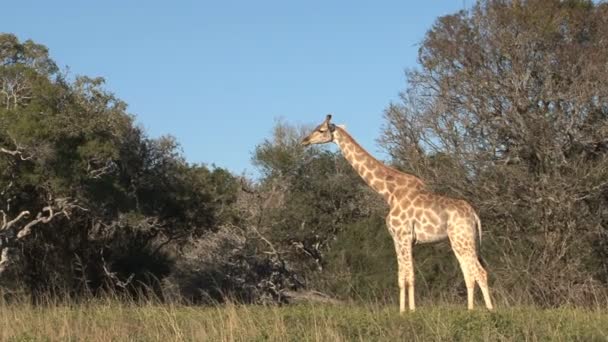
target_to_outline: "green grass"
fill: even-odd
[[[462,306],[421,307],[418,311],[399,316],[395,306],[350,304],[337,306],[313,304],[282,306],[225,305],[210,307],[178,306],[149,304],[122,304],[114,299],[78,305],[49,305],[36,307],[24,304],[14,305],[4,304],[0,306],[0,341],[378,341],[389,340],[412,341],[608,341],[608,311],[568,308],[545,310],[529,307],[500,308],[492,313],[482,310],[469,312]]]

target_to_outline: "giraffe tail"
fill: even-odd
[[[474,215],[475,217],[478,234],[479,242],[479,249],[481,249],[481,242],[482,232],[481,223],[478,215],[475,213]],[[485,261],[481,256],[480,250],[479,253],[478,252],[477,257],[481,265],[484,267],[486,266],[486,262]]]
[[[482,233],[481,223],[479,217],[476,213],[474,214],[476,221],[476,226],[477,226],[479,242],[479,243],[481,247]]]

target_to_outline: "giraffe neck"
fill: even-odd
[[[377,192],[383,195],[388,201],[390,196],[396,189],[405,187],[412,188],[422,188],[423,184],[420,179],[412,175],[402,173],[385,165],[376,159],[368,152],[364,149],[341,127],[336,127],[334,134],[334,141],[339,147],[344,157],[369,186]]]

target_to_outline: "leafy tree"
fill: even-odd
[[[238,182],[230,173],[222,169],[188,164],[181,155],[178,144],[172,137],[150,138],[134,124],[134,117],[126,112],[128,105],[103,88],[104,79],[80,76],[71,81],[61,74],[44,46],[28,41],[20,43],[14,35],[2,34],[0,40],[0,206],[2,213],[0,278],[4,284],[13,283],[13,287],[33,294],[60,289],[68,294],[100,289],[104,286],[130,288],[137,284],[158,286],[157,280],[169,274],[175,250],[191,239],[213,230],[222,223],[238,221],[231,205],[236,201]]]
[[[294,127],[280,120],[275,126],[272,137],[257,146],[253,159],[254,163],[260,166],[263,175],[259,185],[259,190],[268,203],[260,225],[266,228],[263,233],[271,240],[277,251],[308,287],[346,297],[370,293],[378,289],[361,286],[361,282],[354,285],[352,280],[358,277],[368,277],[370,273],[387,275],[395,272],[394,249],[388,233],[382,224],[387,210],[378,196],[370,190],[340,154],[322,147],[303,148],[300,143],[302,139],[310,130],[306,127]],[[390,270],[372,270],[356,266],[364,263],[390,265]],[[378,247],[385,250],[387,240],[390,244],[388,253],[376,253]],[[372,254],[365,256],[355,250],[374,250]],[[363,260],[347,256],[354,253]],[[369,240],[360,238],[365,235]],[[373,241],[380,243],[376,246]]]
[[[471,10],[441,17],[427,33],[419,49],[419,67],[407,72],[408,86],[402,94],[402,102],[390,105],[386,112],[386,125],[381,141],[396,163],[425,178],[436,190],[470,199],[480,209],[484,229],[485,252],[497,286],[516,297],[530,296],[536,302],[554,304],[572,301],[586,302],[608,283],[607,249],[608,213],[605,209],[608,203],[608,86],[606,82],[608,57],[608,5],[589,1],[527,1],[487,0],[478,2]]]

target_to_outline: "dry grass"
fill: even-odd
[[[5,341],[345,341],[362,340],[455,341],[574,341],[608,341],[608,311],[571,308],[544,310],[528,307],[503,308],[491,313],[481,310],[468,313],[462,306],[421,307],[417,312],[400,317],[394,306],[374,305],[342,305],[338,306],[311,304],[284,306],[221,305],[208,307],[151,304],[125,304],[114,299],[93,301],[80,305],[54,304],[35,306],[27,304],[1,304],[0,309],[0,340]]]

